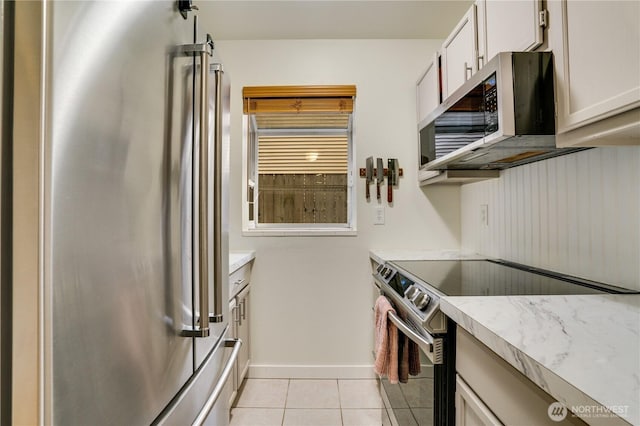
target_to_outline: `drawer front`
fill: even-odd
[[[229,278],[229,297],[230,299],[236,296],[250,281],[251,272],[252,266],[252,262],[249,262],[239,269],[231,274]]]

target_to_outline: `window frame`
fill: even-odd
[[[279,224],[266,223],[261,224],[257,222],[259,186],[258,179],[258,151],[257,134],[252,130],[257,127],[255,121],[252,126],[249,120],[255,118],[249,114],[243,113],[242,121],[243,139],[243,162],[242,209],[243,235],[248,236],[357,236],[356,211],[357,196],[354,186],[356,169],[355,158],[355,130],[353,125],[355,108],[350,114],[348,127],[346,131],[348,139],[347,156],[348,167],[347,172],[347,223],[343,224],[327,223],[314,224],[310,223],[301,223]],[[328,132],[323,129],[319,129],[300,133],[319,134]],[[251,221],[248,214],[252,203],[254,216]],[[251,200],[250,188],[253,187],[253,196]]]

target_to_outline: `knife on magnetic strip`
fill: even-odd
[[[370,199],[370,185],[373,179],[373,157],[368,157],[366,160],[366,198],[368,202]]]
[[[377,158],[376,179],[376,185],[377,199],[380,200],[381,198],[380,186],[384,181],[384,174],[383,159],[381,158]]]
[[[388,159],[388,180],[387,184],[388,190],[388,197],[387,202],[392,203],[393,201],[393,186],[397,184],[398,170],[398,164],[397,159]]]

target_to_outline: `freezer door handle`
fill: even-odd
[[[209,321],[213,323],[218,323],[223,322],[223,306],[229,301],[223,301],[223,285],[228,285],[223,276],[222,259],[222,236],[222,184],[223,172],[222,168],[223,164],[223,133],[222,129],[223,123],[222,99],[223,95],[223,81],[224,73],[221,64],[212,64],[211,69],[214,73],[215,77],[215,121],[214,144],[214,161],[213,222],[214,254],[213,258],[214,276],[214,302],[213,311],[209,316]]]
[[[224,367],[220,377],[213,390],[200,412],[193,422],[191,426],[199,426],[203,425],[207,417],[211,411],[220,395],[228,378],[233,370],[233,367],[237,359],[242,343],[241,339],[234,338],[225,340],[224,344],[226,348],[233,348],[231,354]]]

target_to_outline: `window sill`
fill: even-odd
[[[297,237],[320,236],[357,236],[357,230],[354,228],[338,228],[306,229],[281,228],[277,229],[244,229],[242,233],[243,236],[257,237],[261,236],[270,237]]]

